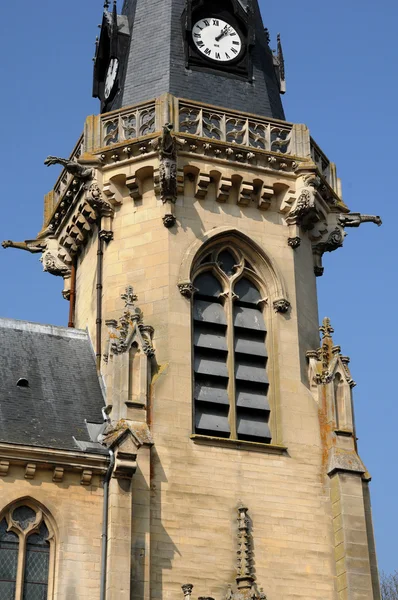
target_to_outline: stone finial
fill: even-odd
[[[251,538],[249,529],[248,508],[241,503],[240,503],[237,510],[238,512],[238,539],[237,562],[237,580],[238,588],[251,588],[255,580],[252,563],[252,557]]]
[[[128,309],[135,309],[135,302],[136,302],[138,298],[136,294],[135,295],[134,290],[132,286],[127,286],[125,292],[121,295],[121,299],[125,302],[125,308]]]
[[[120,354],[128,351],[133,335],[137,335],[139,339],[139,343],[143,351],[151,359],[155,354],[153,343],[153,339],[154,331],[153,327],[144,324],[142,310],[135,305],[138,298],[132,286],[128,286],[121,297],[125,304],[125,309],[118,321],[112,320],[107,321],[109,339],[108,344],[108,348],[103,357],[106,363],[108,362],[110,354]]]
[[[325,317],[322,325],[319,329],[323,336],[323,339],[328,338],[332,338],[332,334],[334,333],[334,330],[332,326],[331,327],[331,322],[329,318]]]

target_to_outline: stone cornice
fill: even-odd
[[[91,481],[93,475],[102,475],[106,473],[109,462],[108,456],[92,453],[85,453],[76,451],[60,450],[48,448],[40,448],[11,444],[0,443],[0,475],[7,475],[9,468],[14,465],[26,467],[26,478],[30,478],[29,473],[35,475],[37,469],[54,470],[54,479],[62,480],[64,472],[73,472],[81,475],[83,485],[88,485]]]

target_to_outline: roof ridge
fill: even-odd
[[[48,324],[44,324],[20,320],[4,318],[0,318],[0,329],[10,329],[23,331],[33,333],[40,333],[50,335],[55,335],[70,338],[89,340],[88,332],[86,330],[76,329]]]

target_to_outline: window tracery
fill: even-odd
[[[269,392],[269,383],[267,373],[267,330],[263,313],[266,302],[261,291],[263,286],[253,267],[236,247],[224,244],[216,246],[201,259],[194,270],[193,284],[194,288],[193,314],[194,374],[194,429],[196,434],[267,443],[271,443]]]
[[[51,563],[53,563],[54,535],[50,524],[39,507],[30,502],[16,503],[6,511],[0,519],[0,599],[5,600],[48,600],[49,594],[51,575]]]

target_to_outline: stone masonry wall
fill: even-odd
[[[128,195],[116,210],[114,222],[114,239],[106,249],[104,263],[104,319],[119,318],[122,310],[120,295],[127,285],[133,285],[146,322],[155,328],[154,342],[158,369],[151,390],[151,426],[155,444],[151,452],[150,596],[145,586],[131,584],[135,600],[147,598],[173,600],[182,594],[180,586],[188,582],[195,584],[194,596],[211,596],[220,600],[236,577],[236,508],[239,500],[247,504],[253,523],[254,559],[258,585],[266,592],[268,600],[337,600],[332,519],[329,484],[325,478],[318,417],[318,406],[309,391],[305,373],[305,350],[318,345],[318,319],[315,282],[311,250],[305,241],[295,254],[287,243],[287,232],[275,207],[265,213],[253,206],[239,207],[232,195],[229,203],[218,204],[212,183],[205,200],[195,200],[193,183],[186,181],[184,198],[179,198],[176,207],[178,226],[168,231],[162,224],[162,205],[154,196],[152,179],[144,181],[143,200],[135,204]],[[271,382],[274,387],[273,432],[278,429],[278,443],[287,446],[287,454],[273,454],[265,447],[258,451],[217,444],[205,445],[191,440],[192,426],[191,312],[190,301],[180,295],[177,285],[184,256],[191,244],[219,226],[238,229],[256,242],[276,263],[283,275],[292,307],[286,315],[269,312],[268,327],[275,331],[272,346],[274,365]],[[81,326],[90,314],[89,300],[81,287],[78,291],[77,320]]]
[[[80,485],[81,474],[65,473],[63,482],[57,483],[52,482],[53,472],[38,469],[33,480],[24,479],[25,469],[21,467],[11,466],[9,474],[0,478],[0,494],[2,508],[23,497],[28,497],[42,504],[52,516],[57,530],[56,539],[55,588],[54,600],[98,600],[100,587],[101,544],[103,495],[99,477],[94,475],[91,486]]]

